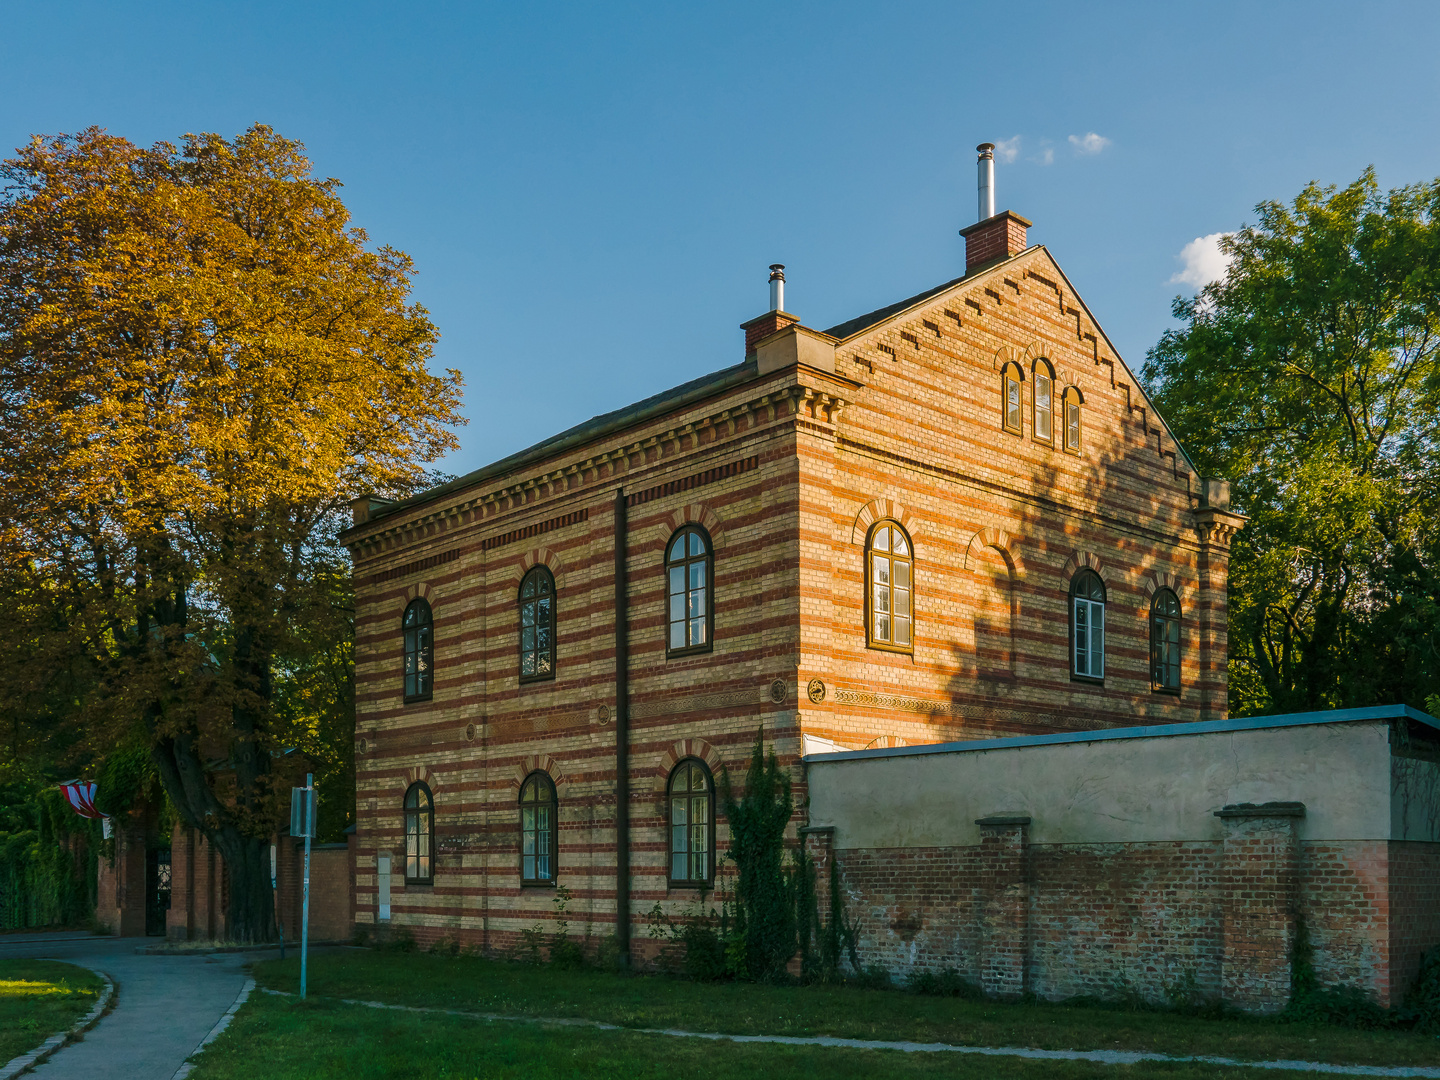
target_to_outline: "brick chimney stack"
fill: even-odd
[[[966,240],[966,274],[1019,253],[1027,247],[1026,229],[1033,223],[1009,211],[994,212],[994,144],[983,143],[978,146],[978,203],[980,220],[959,232]]]
[[[755,350],[757,342],[799,321],[797,317],[783,311],[784,297],[784,264],[771,264],[769,280],[771,310],[759,317],[741,324],[741,329],[745,331],[745,351],[747,356]]]

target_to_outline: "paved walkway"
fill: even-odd
[[[247,979],[241,966],[267,953],[199,955],[140,955],[135,951],[156,939],[100,937],[63,933],[0,936],[0,958],[26,957],[62,960],[105,972],[116,985],[116,1007],[79,1041],[62,1049],[26,1076],[42,1080],[170,1080],[236,1000]]]
[[[1106,1050],[1102,1051],[1047,1050],[1012,1047],[985,1047],[905,1041],[866,1040],[826,1036],[737,1035],[673,1029],[631,1028],[593,1020],[573,1018],[551,1018],[407,1006],[352,999],[339,999],[342,1003],[369,1008],[416,1013],[433,1013],[491,1022],[516,1022],[744,1043],[763,1043],[799,1046],[821,1046],[854,1049],[883,1049],[917,1053],[950,1053],[1045,1060],[1085,1061],[1106,1064],[1137,1064],[1149,1062],[1201,1063],[1240,1068],[1305,1071],[1334,1075],[1397,1078],[1440,1078],[1440,1067],[1337,1065],[1311,1061],[1289,1060],[1254,1061],[1215,1056],[1173,1056],[1154,1052]],[[267,989],[263,993],[288,998],[296,995]]]

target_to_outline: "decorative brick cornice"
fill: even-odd
[[[1194,511],[1196,532],[1202,544],[1224,548],[1228,548],[1234,536],[1244,525],[1248,519],[1242,515],[1232,513],[1223,509],[1208,507],[1200,507]]]
[[[343,540],[353,556],[375,553],[387,541],[413,541],[462,524],[471,524],[585,488],[613,483],[616,479],[650,463],[652,454],[662,460],[734,437],[743,423],[747,431],[788,419],[806,421],[808,429],[818,426],[830,430],[849,400],[829,390],[798,384],[782,387],[641,440],[623,442],[560,466],[474,496],[435,506],[422,506],[355,526]],[[514,539],[533,534],[516,529]]]

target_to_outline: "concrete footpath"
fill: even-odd
[[[104,972],[116,985],[116,1007],[79,1041],[63,1048],[27,1075],[42,1080],[170,1080],[234,1003],[247,981],[242,966],[254,960],[278,954],[278,950],[208,955],[139,955],[136,950],[158,939],[97,937],[71,932],[0,937],[0,958],[39,958],[66,961]]]

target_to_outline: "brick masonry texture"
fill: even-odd
[[[357,588],[357,829],[354,857],[354,919],[363,926],[377,921],[377,855],[392,856],[392,919],[424,941],[451,937],[495,951],[513,947],[521,930],[555,919],[554,889],[520,885],[516,799],[525,774],[546,770],[559,795],[559,880],[570,892],[570,932],[595,940],[615,932],[615,491],[647,496],[628,507],[631,907],[638,952],[651,906],[683,912],[700,893],[668,886],[666,780],[676,761],[690,755],[739,780],[758,731],[795,776],[798,826],[804,825],[803,752],[1224,717],[1228,537],[1241,520],[1200,506],[1200,482],[1058,267],[1043,248],[1030,248],[835,343],[834,371],[799,365],[716,380],[712,393],[500,473],[485,473],[367,521],[347,533]],[[711,652],[666,657],[664,553],[668,538],[685,523],[702,524],[714,542],[714,632]],[[866,646],[864,544],[878,520],[900,523],[914,544],[914,649],[895,653]],[[519,684],[517,592],[524,570],[541,562],[552,570],[557,585],[558,661],[553,681]],[[1103,684],[1070,680],[1067,587],[1082,566],[1099,572],[1108,590],[1107,670]],[[1153,694],[1148,674],[1149,599],[1160,586],[1176,590],[1184,616],[1183,692]],[[998,993],[1024,985],[1016,926],[1023,904],[1011,869],[994,884],[985,947]],[[401,613],[414,597],[426,597],[434,613],[435,681],[431,700],[403,703]],[[402,797],[419,780],[434,792],[437,853],[434,884],[404,883]],[[1080,452],[1037,438],[1031,391],[1036,368],[1053,370],[1056,403],[1068,387],[1084,398]],[[1013,361],[1023,369],[1026,415],[1020,436],[1001,430],[1001,368]],[[788,325],[778,314],[746,325],[750,345]]]
[[[839,858],[841,889],[859,932],[859,956],[896,974],[951,969],[1000,996],[1029,992],[1054,1001],[1080,995],[1112,998],[1136,994],[1155,1003],[1191,979],[1199,991],[1260,1012],[1282,1007],[1288,996],[1288,952],[1297,911],[1310,923],[1321,981],[1357,985],[1384,1004],[1397,1004],[1417,974],[1419,953],[1440,941],[1434,898],[1440,891],[1440,859],[1432,844],[1401,844],[1388,860],[1415,895],[1404,900],[1408,918],[1391,932],[1408,935],[1405,965],[1391,972],[1386,964],[1386,908],[1367,876],[1387,865],[1386,844],[1299,845],[1280,865],[1294,867],[1293,882],[1276,873],[1276,850],[1289,844],[1265,821],[1242,828],[1245,840],[1148,844],[1033,845],[1019,849],[1020,829],[1012,826],[1009,847],[996,836],[969,847],[842,850],[832,856],[827,843],[812,843],[812,853],[827,870],[829,857]]]

